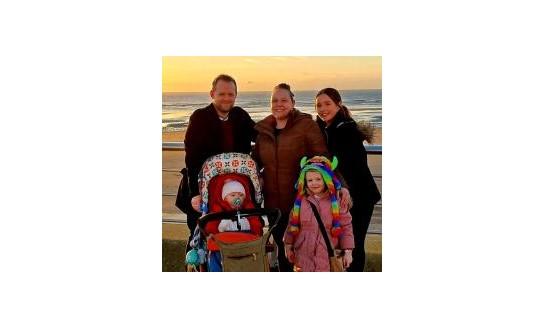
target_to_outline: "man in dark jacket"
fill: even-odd
[[[213,81],[210,95],[213,100],[211,104],[206,107],[195,110],[190,117],[185,137],[185,161],[188,172],[190,197],[199,196],[198,179],[198,174],[205,160],[211,156],[225,152],[237,152],[250,154],[251,148],[251,141],[255,140],[256,132],[253,128],[255,124],[246,111],[234,105],[237,94],[237,86],[235,80],[229,75],[220,74]],[[192,236],[200,214],[191,208],[187,214],[187,223]]]

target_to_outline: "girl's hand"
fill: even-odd
[[[345,269],[349,267],[352,262],[352,250],[345,250],[342,258],[343,262],[343,265]]]
[[[202,200],[201,195],[195,195],[191,200],[191,204],[193,209],[198,212],[202,212],[200,210],[200,206],[202,202]]]
[[[339,193],[340,202],[340,206],[344,208],[351,209],[353,204],[352,201],[349,190],[346,188],[341,188],[338,193]]]
[[[284,245],[285,251],[285,255],[289,262],[294,264],[295,260],[295,256],[292,245],[290,244],[286,244]]]

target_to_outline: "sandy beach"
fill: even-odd
[[[174,132],[163,132],[162,134],[162,138],[163,142],[179,142],[184,140],[185,132],[186,131],[176,131]],[[376,128],[375,131],[374,139],[373,144],[382,144],[382,128]]]

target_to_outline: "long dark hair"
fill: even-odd
[[[340,102],[342,102],[340,93],[336,89],[332,88],[326,88],[319,91],[315,97],[315,98],[319,96],[325,94],[341,109],[337,112],[344,116],[344,117],[352,119],[351,114],[347,107],[342,104],[340,106]],[[362,124],[357,123],[357,128],[361,136],[362,140],[366,140],[370,143],[372,143],[374,136],[374,126],[370,123],[363,122]]]
[[[340,104],[342,101],[340,93],[336,89],[332,88],[325,88],[321,90],[320,90],[315,97],[316,98],[319,96],[324,94],[328,96],[340,109],[340,111],[344,117],[352,118],[350,112],[347,107],[342,104]]]

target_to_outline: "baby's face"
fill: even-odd
[[[224,199],[227,203],[229,203],[232,208],[235,208],[242,205],[245,199],[245,195],[243,193],[239,192],[231,192],[226,195]],[[236,199],[239,199],[239,204],[236,204]]]

